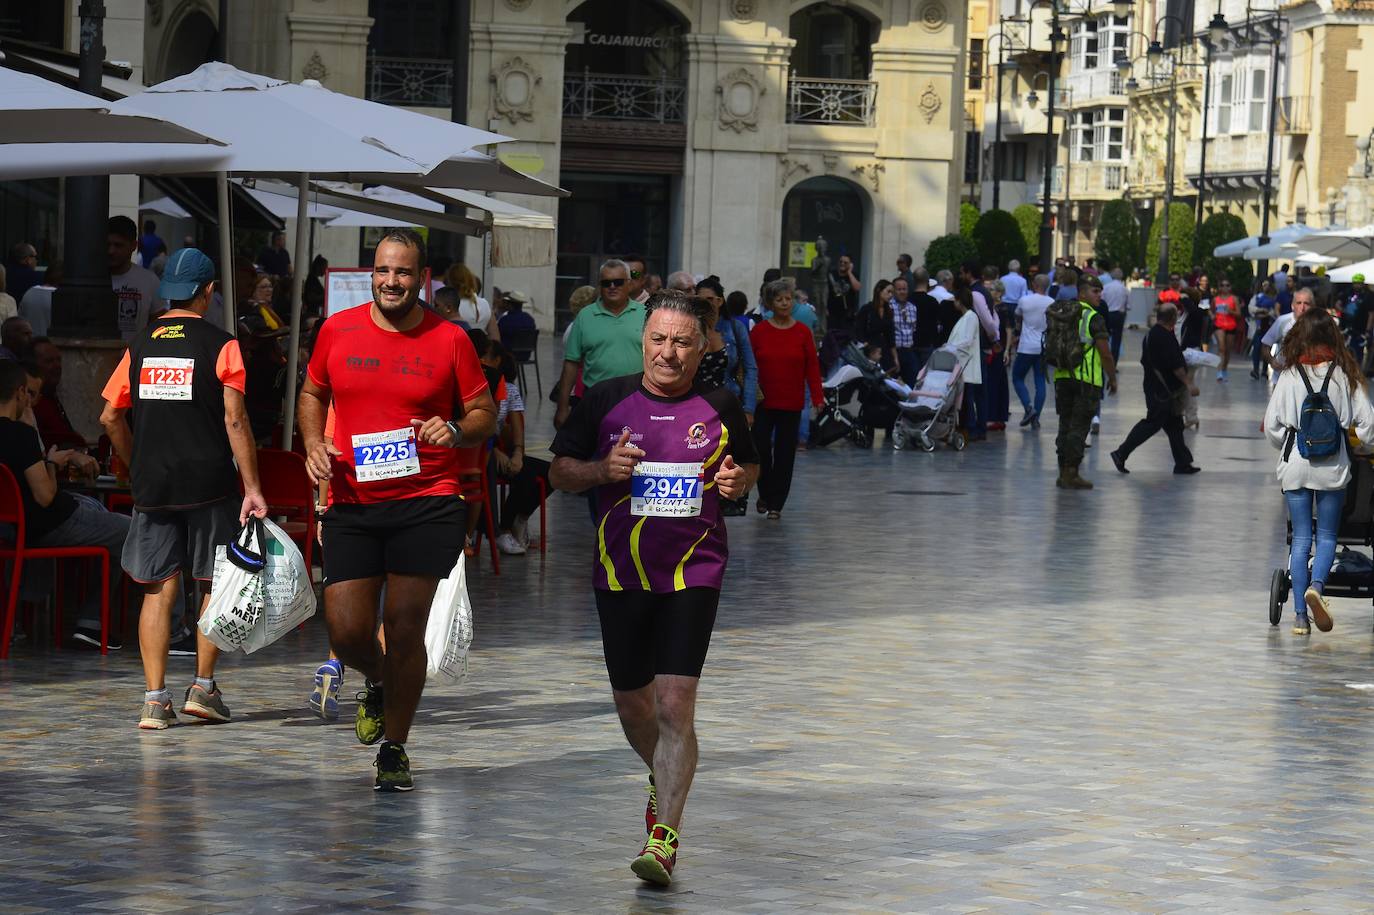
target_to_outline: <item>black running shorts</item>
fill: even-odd
[[[458,496],[426,496],[402,500],[362,504],[348,503],[332,505],[321,518],[323,565],[326,586],[350,580],[379,577],[387,573],[442,579],[447,577],[461,556],[466,532],[466,514],[464,504]]]
[[[606,664],[612,688],[619,691],[635,690],[649,685],[658,673],[700,677],[709,646],[721,592],[713,588],[697,587],[669,593],[595,590]]]

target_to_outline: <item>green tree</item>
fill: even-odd
[[[960,234],[967,238],[971,238],[973,229],[978,219],[980,214],[978,209],[970,203],[965,202],[960,205]]]
[[[960,234],[946,234],[931,241],[925,252],[924,266],[933,279],[941,269],[948,269],[957,272],[962,262],[978,259],[978,248],[972,240]]]
[[[1005,210],[994,209],[982,213],[972,231],[972,237],[983,264],[993,264],[1004,270],[1012,259],[1025,263],[1027,259],[1026,246],[1016,219]]]
[[[1037,259],[1039,255],[1039,234],[1042,218],[1042,214],[1040,209],[1030,204],[1023,204],[1018,206],[1011,212],[1018,225],[1025,244],[1028,259],[1033,260]]]
[[[1109,202],[1104,206],[1095,239],[1095,257],[1101,263],[1120,268],[1125,274],[1140,266],[1140,227],[1130,202],[1118,199]]]
[[[1218,258],[1211,253],[1221,245],[1247,237],[1248,232],[1242,219],[1233,213],[1214,213],[1203,222],[1198,237],[1196,248],[1201,258],[1201,265],[1214,286],[1224,276],[1231,281],[1233,289],[1238,295],[1250,293],[1254,279],[1253,268],[1249,261],[1241,257]]]
[[[1168,265],[1169,272],[1188,273],[1193,265],[1194,239],[1195,230],[1193,209],[1186,204],[1175,202],[1170,209],[1168,219],[1170,237]],[[1163,216],[1158,216],[1151,226],[1147,247],[1146,271],[1152,276],[1158,270],[1159,258],[1160,234],[1164,223]]]

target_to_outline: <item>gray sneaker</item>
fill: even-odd
[[[230,711],[223,701],[221,692],[217,686],[208,691],[194,683],[187,689],[182,713],[213,722],[229,722],[231,715]]]
[[[178,722],[176,715],[171,702],[159,703],[155,701],[146,701],[143,705],[141,716],[138,726],[141,729],[165,729]]]

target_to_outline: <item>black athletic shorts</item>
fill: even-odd
[[[657,673],[700,677],[709,646],[720,597],[719,589],[697,587],[669,593],[595,590],[606,664],[612,688],[619,691],[639,689],[651,683]]]
[[[466,532],[466,513],[463,501],[458,496],[426,496],[408,499],[364,504],[333,504],[321,518],[323,567],[326,585],[352,580],[377,577],[387,573],[444,579],[461,556]]]

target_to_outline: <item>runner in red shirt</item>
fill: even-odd
[[[385,234],[374,254],[373,301],[329,317],[320,332],[299,400],[299,422],[312,479],[330,482],[330,510],[322,520],[326,618],[334,651],[345,664],[367,676],[354,727],[360,742],[370,745],[385,737],[376,759],[376,790],[409,791],[413,786],[404,746],[426,677],[425,627],[437,585],[461,559],[466,517],[459,492],[456,448],[479,444],[495,433],[496,410],[480,363],[465,331],[419,306],[425,263],[424,240],[411,229],[394,229]],[[386,587],[382,617],[387,643],[384,652],[377,640],[377,614],[384,578]],[[336,420],[332,442],[325,439],[326,412],[332,398]]]

